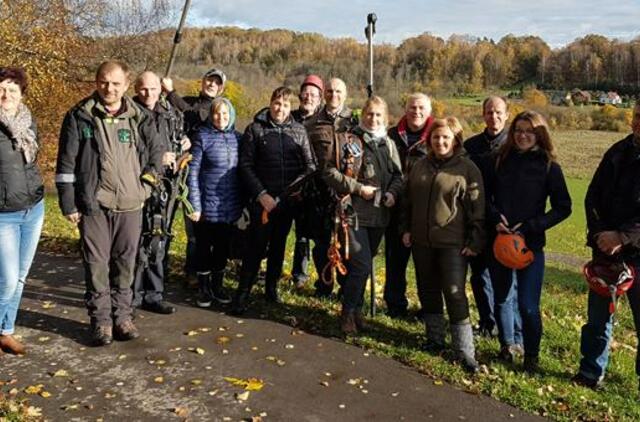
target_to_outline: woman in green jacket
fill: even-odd
[[[465,369],[475,373],[479,369],[475,357],[472,329],[469,318],[469,308],[465,290],[467,259],[478,254],[483,244],[485,207],[483,186],[481,173],[462,148],[462,127],[455,117],[434,120],[427,138],[429,152],[427,156],[415,163],[407,177],[403,202],[404,213],[403,224],[403,242],[407,247],[411,246],[416,273],[419,298],[424,309],[428,349],[441,350],[444,346],[444,334],[443,295],[449,316],[453,347]]]

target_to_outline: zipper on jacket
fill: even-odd
[[[279,140],[280,148],[280,157],[281,161],[280,165],[281,171],[281,186],[284,193],[285,188],[286,190],[285,180],[284,151],[283,139],[282,134],[282,128],[278,127]]]
[[[431,164],[435,167],[435,172],[430,184],[429,191],[428,199],[427,216],[427,225],[430,226],[430,217],[432,205],[431,202],[433,192],[433,188],[435,184],[435,182],[440,170],[440,168],[434,164]],[[431,247],[431,232],[428,226],[427,231],[427,238],[428,246]],[[431,163],[426,162],[429,164]]]

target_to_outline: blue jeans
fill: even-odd
[[[588,321],[582,328],[581,337],[581,351],[582,357],[579,372],[586,377],[593,380],[599,380],[604,376],[608,362],[609,354],[609,347],[613,331],[613,316],[609,311],[610,298],[603,297],[590,290],[588,297]],[[640,338],[640,283],[637,278],[631,288],[627,293],[627,298],[632,312],[637,338]],[[640,355],[636,354],[636,375],[640,377]],[[635,263],[636,271],[640,270],[638,263]]]
[[[534,254],[534,261],[524,269],[515,271],[515,278],[512,269],[505,267],[492,258],[489,267],[494,293],[494,310],[499,332],[499,339],[502,346],[508,346],[518,342],[515,327],[517,318],[514,314],[512,298],[515,294],[522,323],[522,333],[524,350],[526,355],[535,356],[539,354],[540,343],[542,334],[542,321],[540,311],[540,302],[544,273],[545,258],[543,250],[536,250]]]
[[[470,281],[479,316],[479,321],[478,325],[482,329],[492,330],[497,325],[494,313],[494,293],[489,268],[490,258],[485,254],[481,254],[469,260],[471,272]],[[515,272],[512,272],[513,286],[506,301],[512,303],[514,319],[514,344],[522,344],[522,323],[519,310],[517,298],[517,280]]]
[[[10,335],[14,333],[16,318],[25,282],[34,257],[40,235],[44,217],[44,201],[42,200],[30,208],[15,212],[0,212],[0,335]]]

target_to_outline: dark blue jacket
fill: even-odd
[[[189,189],[189,200],[196,212],[201,212],[201,221],[217,223],[234,223],[239,217],[242,210],[242,199],[238,171],[239,146],[241,134],[236,131],[234,124],[235,117],[230,103],[225,100],[230,108],[230,123],[225,130],[216,129],[210,119],[195,132],[194,140],[191,152],[193,157],[189,169],[188,185]]]
[[[560,165],[554,162],[549,163],[545,153],[541,150],[520,153],[512,150],[496,169],[494,154],[491,166],[487,166],[486,187],[487,219],[495,233],[495,227],[500,221],[500,214],[505,216],[510,226],[522,223],[520,228],[530,249],[539,250],[546,244],[545,231],[568,217],[571,213],[571,201]],[[546,210],[547,198],[549,198],[551,207]]]

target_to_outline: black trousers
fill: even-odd
[[[408,301],[406,295],[407,284],[406,273],[407,266],[411,255],[411,248],[405,246],[402,242],[401,235],[398,231],[398,224],[397,219],[392,219],[391,223],[387,228],[385,234],[385,276],[384,299],[389,310],[402,311],[406,311],[408,307]]]
[[[240,289],[250,289],[255,282],[263,257],[267,254],[267,269],[265,282],[269,285],[277,283],[282,273],[283,264],[287,237],[292,225],[295,212],[285,204],[282,204],[269,214],[269,220],[266,224],[262,224],[261,217],[262,207],[258,204],[253,204],[251,215],[251,224],[249,228],[249,246],[243,258],[240,276]]]
[[[102,210],[94,215],[83,215],[80,221],[79,226],[82,244],[82,256],[85,269],[85,278],[86,286],[85,301],[92,326],[110,326],[114,323],[118,325],[131,319],[132,309],[132,288],[136,258],[141,232],[142,219],[140,210],[128,212],[113,212],[109,210]]]
[[[467,258],[460,254],[461,248],[431,248],[415,244],[412,247],[413,258],[415,266],[419,300],[426,314],[443,314],[443,306],[445,302],[450,322],[454,324],[469,318],[469,308],[465,290],[467,263]]]
[[[370,275],[372,267],[372,262],[383,236],[385,228],[378,228],[360,227],[356,230],[349,226],[349,237],[350,259],[346,261],[347,274],[344,280],[342,301],[343,309],[349,311],[358,311],[362,308],[364,301],[364,294],[366,286],[366,282]]]
[[[197,272],[219,272],[225,269],[230,253],[231,242],[233,233],[231,224],[225,223],[215,223],[207,221],[200,221],[194,224],[194,231],[196,242],[196,268]]]

